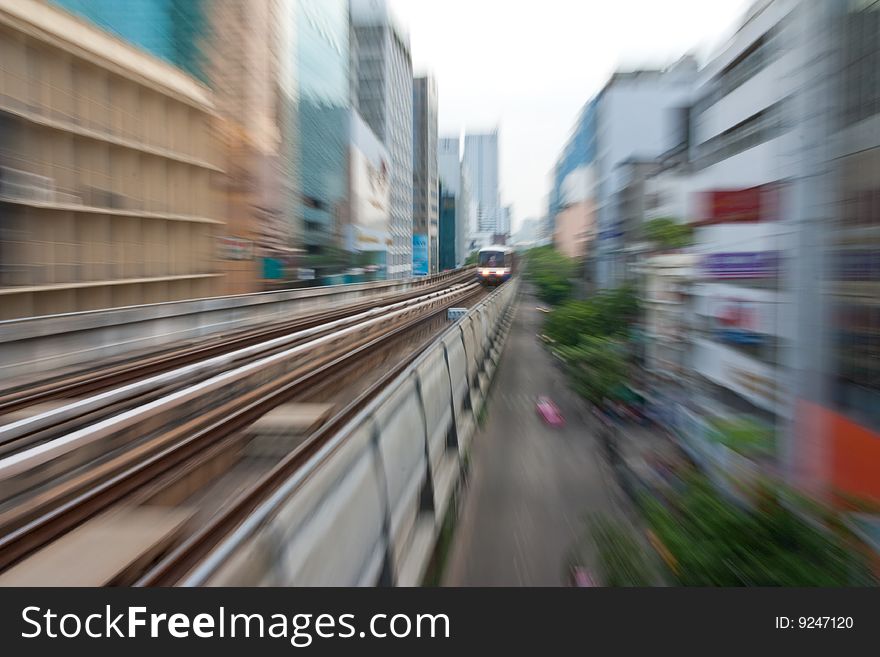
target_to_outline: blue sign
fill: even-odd
[[[421,234],[413,234],[413,267],[412,272],[414,276],[420,276],[429,274],[428,259],[428,239],[427,235]]]
[[[703,263],[704,270],[710,277],[719,278],[769,278],[774,277],[778,274],[780,266],[780,254],[776,251],[767,251],[763,252],[748,252],[716,253],[705,256]]]

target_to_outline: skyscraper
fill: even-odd
[[[512,213],[512,206],[508,205],[501,208],[500,219],[496,231],[496,235],[503,236],[505,237],[510,235],[511,231]]]
[[[435,80],[430,75],[414,78],[413,85],[413,198],[414,263],[417,255],[415,246],[423,241],[427,242],[427,271],[421,273],[434,273],[438,271],[438,158],[437,92]]]
[[[477,221],[474,231],[478,243],[487,243],[496,232],[500,216],[498,130],[482,134],[466,134],[465,138],[463,159],[467,170],[471,195],[476,207]]]
[[[413,223],[413,89],[412,66],[408,37],[396,23],[385,0],[352,0],[350,5],[356,55],[357,77],[357,105],[364,120],[385,145],[391,156],[390,170],[391,196],[390,205],[392,242],[388,264],[388,275],[392,278],[408,277],[412,271]]]
[[[451,137],[446,136],[438,139],[437,153],[438,167],[438,177],[440,182],[446,190],[450,190],[454,193],[458,189],[461,172],[460,141],[459,136]]]
[[[473,248],[474,235],[476,230],[476,207],[471,193],[467,167],[460,157],[460,138],[456,137],[443,137],[438,140],[438,172],[441,190],[441,204],[447,209],[447,217],[445,223],[447,227],[447,237],[450,230],[454,231],[453,244],[453,258],[456,266],[460,266]],[[455,200],[450,207],[449,198]],[[451,216],[449,212],[451,207],[453,208]],[[441,242],[445,241],[441,234]]]
[[[295,102],[287,101],[286,123],[295,122],[292,132],[298,131],[297,167],[300,189],[300,200],[291,219],[301,231],[301,241],[310,254],[321,255],[341,245],[343,239],[341,215],[348,199],[349,113],[351,105],[349,14],[347,0],[300,0],[293,4],[295,14],[286,18],[294,24],[288,31],[282,49],[282,60],[289,58],[296,62],[295,69],[286,82],[295,88]]]

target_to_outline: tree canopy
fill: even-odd
[[[689,225],[683,224],[671,218],[656,218],[643,224],[642,231],[645,239],[656,244],[660,249],[680,249],[691,245],[693,241],[693,230]]]
[[[571,280],[575,274],[576,264],[574,260],[561,254],[550,246],[532,248],[526,253],[527,263],[526,272],[529,279],[536,287],[540,298],[547,303],[554,305],[558,304],[570,297],[572,290],[572,284]]]

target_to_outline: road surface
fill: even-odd
[[[567,386],[565,376],[537,337],[545,315],[535,308],[539,303],[527,291],[521,296],[513,326],[489,396],[486,422],[474,439],[471,457],[471,469],[459,519],[444,572],[443,584],[450,586],[558,586],[565,583],[568,563],[574,554],[589,562],[593,551],[587,535],[586,518],[593,512],[621,513],[623,497],[593,435],[585,404]],[[545,425],[534,410],[537,396],[548,395],[559,406],[566,420],[566,427],[557,430]]]

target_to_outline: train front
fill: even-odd
[[[480,250],[477,265],[477,278],[485,286],[498,285],[508,280],[511,275],[512,256],[506,249],[494,249],[490,247]]]

